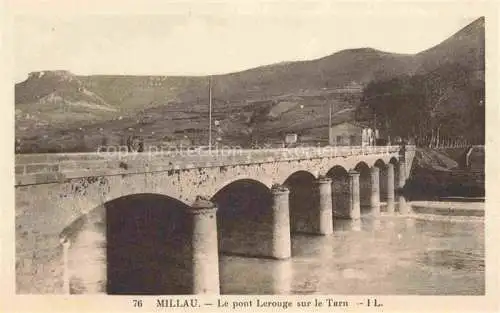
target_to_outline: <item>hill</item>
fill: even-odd
[[[214,137],[218,137],[226,144],[248,144],[252,141],[260,142],[281,140],[284,133],[296,132],[315,142],[326,140],[329,106],[334,105],[334,121],[354,119],[356,109],[361,102],[363,89],[369,82],[386,80],[403,75],[438,72],[450,64],[460,64],[473,74],[475,85],[484,86],[484,19],[480,18],[437,46],[414,55],[395,54],[366,48],[344,50],[316,60],[273,64],[235,73],[213,76],[213,100],[214,119],[220,120],[220,127],[214,129]],[[16,137],[22,143],[19,151],[29,152],[93,150],[99,143],[119,144],[128,133],[141,133],[151,144],[186,136],[198,143],[207,143],[208,105],[208,77],[142,76],[97,75],[79,76],[63,71],[44,71],[30,74],[27,80],[16,85]]]
[[[16,134],[23,134],[25,130],[28,134],[44,127],[56,127],[60,126],[65,127],[74,123],[85,123],[100,118],[111,118],[117,110],[116,107],[112,106],[96,93],[86,88],[77,77],[66,71],[44,71],[40,72],[31,73],[26,81],[20,83],[15,86],[16,116]]]
[[[485,120],[485,110],[484,103],[485,97],[484,18],[480,18],[475,21],[438,45],[415,55],[417,66],[414,73],[403,74],[386,80],[373,80],[365,87],[363,97],[364,101],[357,109],[356,115],[358,119],[367,119],[372,120],[376,116],[380,127],[387,130],[388,134],[394,136],[415,136],[425,141],[431,138],[460,138],[479,144],[484,143]]]
[[[485,80],[480,74],[484,75],[485,61],[485,18],[479,18],[436,46],[421,52],[416,55],[419,64],[418,72],[423,73],[433,71],[445,64],[458,64],[477,72],[477,78]]]

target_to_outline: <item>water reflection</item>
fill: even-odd
[[[271,277],[272,281],[272,286],[271,290],[273,294],[291,294],[291,286],[293,278],[292,265],[291,260],[282,260],[274,263],[273,265],[273,269]]]
[[[363,218],[365,219],[364,220],[362,224],[360,220],[360,226],[361,228],[361,224],[366,231],[374,232],[378,230],[382,227],[382,223],[380,219],[378,217],[372,216],[367,216]]]
[[[407,203],[406,198],[402,195],[398,195],[397,198],[397,205],[399,213],[403,215],[407,215],[412,213],[412,209],[410,205]]]
[[[334,223],[334,234],[326,236],[315,236],[296,234],[292,235],[292,259],[283,261],[221,256],[221,293],[226,294],[426,294],[430,295],[449,294],[484,294],[484,223],[425,220],[417,219],[410,216],[384,214],[378,219],[370,215],[363,216],[359,221],[336,219]]]
[[[415,227],[415,221],[416,221],[415,219],[411,217],[408,217],[404,219],[405,224],[406,228],[411,229],[409,230],[413,230]]]
[[[361,229],[361,219],[354,220],[348,219],[335,219],[333,225],[334,223],[334,232],[336,231],[340,232],[351,231],[360,231]]]

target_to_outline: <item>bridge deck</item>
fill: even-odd
[[[311,159],[317,158],[344,157],[358,155],[381,154],[394,154],[399,152],[401,146],[372,146],[364,147],[359,146],[355,147],[310,147],[275,149],[246,150],[242,149],[232,150],[193,150],[139,153],[115,152],[48,154],[24,154],[16,155],[15,173],[16,177],[15,186],[42,183],[57,182],[65,179],[94,176],[105,176],[135,173],[143,173],[163,171],[226,166]]]

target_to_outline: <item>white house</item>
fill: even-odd
[[[330,145],[337,146],[364,146],[375,145],[375,142],[379,135],[378,130],[369,127],[357,122],[344,122],[334,125],[330,129]]]

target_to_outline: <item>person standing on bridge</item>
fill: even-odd
[[[138,140],[138,148],[137,152],[144,152],[144,141],[143,137],[139,137]]]
[[[127,138],[127,148],[128,152],[133,152],[134,150],[133,143],[133,139],[132,135],[129,135]]]
[[[138,136],[132,135],[130,135],[127,139],[127,146],[128,152],[143,152],[144,150],[144,142],[143,138]]]

